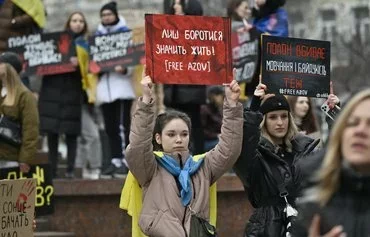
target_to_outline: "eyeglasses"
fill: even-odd
[[[110,16],[115,15],[112,13],[103,13],[102,12],[101,17]]]

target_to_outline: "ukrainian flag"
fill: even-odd
[[[81,75],[82,77],[82,88],[86,91],[88,99],[88,103],[95,103],[96,99],[96,91],[97,83],[98,79],[96,74],[89,73],[89,46],[87,42],[84,38],[80,37],[82,38],[77,38],[75,42],[76,47],[77,57]]]
[[[44,6],[42,1],[40,0],[12,0],[12,2],[30,16],[37,24],[40,28],[44,28],[44,27],[46,23],[46,16]]]

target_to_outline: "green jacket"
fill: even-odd
[[[18,87],[14,105],[12,106],[7,106],[3,105],[4,98],[0,96],[0,113],[8,116],[20,122],[22,129],[22,143],[20,147],[16,147],[3,142],[0,139],[0,160],[19,161],[17,162],[32,164],[35,157],[37,151],[37,147],[39,132],[39,118],[37,104],[36,99],[30,91],[25,87]],[[0,92],[2,88],[0,85]]]

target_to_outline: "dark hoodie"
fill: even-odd
[[[190,0],[186,3],[185,4],[184,11],[185,15],[190,15],[199,16],[203,15],[203,9],[201,3],[197,0]]]
[[[285,4],[286,0],[266,0],[266,3],[258,10],[254,8],[253,8],[252,12],[252,16],[256,18],[257,19],[265,17],[276,11],[279,7],[281,7]]]

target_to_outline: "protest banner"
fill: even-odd
[[[196,16],[164,15],[145,14],[145,18],[146,34],[146,74],[151,76],[152,80],[156,83],[171,84],[189,84],[206,85],[230,83],[233,78],[232,73],[231,44],[231,27],[229,18],[216,17]]]
[[[24,67],[26,75],[48,75],[57,74],[75,71],[76,67],[70,61],[71,57],[76,55],[72,37],[68,32],[54,32],[56,33],[36,34],[14,37],[10,37],[8,40],[8,46],[9,50],[17,53],[24,61]]]
[[[236,81],[241,82],[251,83],[254,77],[257,77],[256,74],[259,73],[259,55],[260,51],[259,48],[260,34],[255,27],[251,28],[249,31],[245,30],[245,27],[242,23],[242,26],[232,31],[231,40],[232,50],[233,66],[236,70]]]
[[[134,33],[138,34],[139,33],[130,30],[130,31],[107,34],[94,36],[89,38],[90,58],[90,71],[94,73],[114,71],[115,66],[120,66],[125,67],[138,65],[144,56],[145,54],[145,47],[143,42],[139,43],[135,42],[134,39],[137,39],[137,35],[132,34]]]
[[[1,221],[0,236],[9,237],[20,237],[33,236],[33,223],[35,207],[36,183],[36,179],[23,179],[19,180],[0,180],[0,217]]]
[[[304,39],[281,37],[262,35],[262,82],[268,87],[268,93],[278,93],[286,95],[302,96],[322,98],[328,97],[330,84],[330,42]]]
[[[18,167],[10,168],[0,168],[0,179],[13,180],[23,180],[29,178],[34,178],[36,181],[36,189],[35,187],[36,194],[35,203],[36,216],[40,216],[52,214],[54,213],[54,188],[52,184],[52,179],[51,168],[50,164],[41,164],[37,165],[31,165],[28,173],[21,173]]]

